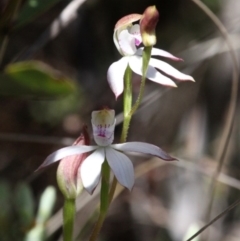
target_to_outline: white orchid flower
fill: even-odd
[[[124,17],[118,21],[115,27],[113,36],[114,42],[119,52],[123,57],[119,60],[110,65],[108,70],[107,75],[108,82],[116,98],[123,92],[124,86],[124,74],[128,64],[134,73],[142,76],[142,58],[143,48],[137,48],[142,42],[142,38],[139,24],[132,24],[132,23],[141,19],[143,15],[137,14],[132,14]],[[148,69],[146,75],[148,79],[159,84],[172,87],[176,87],[176,85],[167,75],[181,81],[187,80],[194,81],[194,79],[190,76],[182,73],[164,61],[153,58],[150,58]],[[168,52],[161,49],[156,48],[152,48],[151,56],[159,56],[169,58],[176,61],[182,61],[182,59],[174,56]],[[166,76],[155,69],[161,70]]]
[[[81,145],[70,146],[58,150],[48,156],[39,168],[42,168],[53,163],[69,156],[76,155],[93,151],[80,165],[78,171],[81,177],[83,186],[89,193],[93,192],[99,182],[101,175],[101,168],[104,161],[106,160],[118,181],[122,185],[130,190],[131,190],[134,184],[134,172],[133,165],[129,158],[121,152],[127,151],[128,152],[138,152],[155,156],[167,161],[176,160],[158,147],[151,144],[140,142],[131,142],[120,144],[112,144],[114,137],[114,131],[116,119],[115,118],[115,110],[104,109],[102,110],[92,112],[92,118],[93,136],[97,145],[93,146]]]

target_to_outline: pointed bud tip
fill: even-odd
[[[140,29],[142,37],[142,41],[145,47],[146,46],[151,46],[155,45],[157,41],[155,31],[156,25],[158,21],[159,17],[159,13],[155,6],[150,6],[144,11],[143,16],[140,22]]]

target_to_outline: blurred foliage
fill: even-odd
[[[46,188],[42,194],[39,202],[37,215],[34,214],[35,207],[35,202],[33,194],[31,189],[28,184],[23,182],[19,182],[16,187],[12,190],[10,183],[6,181],[0,180],[0,204],[1,208],[0,217],[0,233],[1,241],[23,241],[21,240],[30,241],[43,241],[45,236],[45,226],[46,222],[51,215],[56,199],[56,192],[55,188],[50,186]]]
[[[19,7],[21,1],[19,0],[14,0],[10,1],[4,1],[0,4],[3,5],[1,11],[0,25],[0,29],[3,29],[4,31],[8,31],[8,28],[12,26],[10,26],[12,21],[16,16],[17,11]]]
[[[203,0],[202,2],[206,4],[212,11],[217,12],[220,10],[221,5],[219,0]]]
[[[10,230],[10,226],[12,217],[11,200],[11,190],[10,186],[7,181],[0,180],[0,205],[1,209],[0,216],[0,236],[3,240],[7,240],[7,236],[9,235]]]
[[[54,205],[56,201],[56,191],[54,187],[50,186],[44,190],[44,191],[41,196],[38,210],[37,215],[35,220],[35,224],[33,228],[27,232],[26,237],[25,235],[24,241],[42,241],[46,239],[45,228],[46,221],[49,219],[52,213]]]
[[[65,116],[68,114],[75,113],[82,105],[83,101],[81,95],[76,93],[77,94],[70,95],[66,97],[57,99],[50,100],[46,100],[32,101],[29,104],[29,110],[33,118],[40,123],[47,123],[51,125],[55,125],[59,123],[63,118]]]
[[[51,98],[67,95],[74,92],[76,87],[75,87],[73,82],[61,74],[55,71],[48,66],[38,61],[28,61],[26,62],[20,62],[8,65],[5,69],[6,76],[11,78],[5,79],[1,79],[2,85],[1,83],[0,93],[7,95],[15,95],[24,97],[32,97],[41,98],[46,97]]]
[[[27,0],[22,7],[17,19],[17,21],[15,27],[15,28],[19,28],[32,21],[43,13],[48,10],[57,3],[62,0]]]
[[[26,230],[33,225],[34,217],[34,200],[32,192],[29,186],[25,183],[19,182],[15,190],[14,195],[13,201],[15,209],[19,217],[20,226],[23,227],[24,230]]]

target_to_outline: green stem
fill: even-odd
[[[132,114],[131,116],[132,102],[132,71],[128,65],[124,75],[124,84],[123,103],[123,107],[124,117],[122,131],[120,141],[122,143],[126,142],[127,138],[127,136],[131,120]],[[116,189],[117,184],[117,180],[115,176],[114,177],[110,190],[109,195],[109,202],[110,204],[112,200]]]
[[[144,47],[142,59],[143,59],[142,68],[142,78],[140,88],[139,94],[135,103],[133,107],[132,108],[130,115],[132,116],[135,113],[139,106],[142,100],[145,86],[146,79],[146,75],[150,58],[151,58],[151,54],[152,46],[147,46],[149,47]]]
[[[105,160],[102,166],[102,176],[101,187],[100,202],[101,200],[100,209],[100,213],[106,213],[108,208],[109,201],[108,196],[109,188],[110,170],[110,168],[107,161]]]
[[[124,78],[124,84],[123,103],[123,109],[124,117],[122,131],[120,141],[121,143],[126,142],[128,132],[131,119],[131,115],[130,114],[132,106],[132,71],[128,65],[125,71]]]
[[[120,141],[122,143],[126,142],[129,128],[132,116],[137,109],[142,99],[143,94],[145,85],[146,73],[148,68],[148,64],[151,56],[151,51],[152,47],[145,47],[143,51],[143,69],[142,78],[139,95],[135,104],[132,109],[132,71],[128,65],[125,71],[124,78],[123,108],[124,116],[122,131]],[[106,161],[105,161],[102,167],[102,177],[101,196],[100,213],[92,234],[89,241],[95,241],[97,238],[103,223],[105,219],[108,208],[113,198],[117,185],[117,181],[115,177],[114,178],[109,192],[109,177],[110,169]]]
[[[131,120],[132,117],[141,102],[143,96],[145,85],[146,75],[151,54],[152,47],[151,46],[149,47],[145,47],[143,51],[143,60],[142,67],[143,65],[142,72],[142,78],[140,87],[140,91],[137,99],[133,107],[132,106],[132,72],[128,64],[127,68],[125,72],[124,79],[123,107],[124,116],[123,125],[120,141],[122,143],[126,142],[129,128]],[[109,196],[109,203],[111,203],[112,199],[113,199],[117,184],[117,181],[115,177],[114,178],[110,189]]]
[[[108,161],[105,161],[102,166],[102,177],[101,184],[100,203],[100,213],[96,224],[90,237],[89,241],[94,241],[96,240],[98,236],[104,221],[106,216],[109,204],[109,186],[110,172],[110,168],[107,162]]]
[[[117,184],[117,180],[115,176],[114,177],[114,178],[112,182],[109,194],[109,204],[112,202],[116,188]]]
[[[63,233],[64,241],[72,241],[73,239],[73,231],[75,215],[75,199],[65,199],[64,203],[63,212]]]
[[[105,219],[105,217],[106,215],[102,213],[100,213],[96,224],[92,233],[90,237],[89,241],[93,241],[97,240],[97,238],[101,229],[102,226]]]

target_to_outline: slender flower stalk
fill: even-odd
[[[101,184],[100,203],[100,211],[99,216],[91,235],[89,241],[94,241],[96,240],[98,236],[104,221],[107,214],[108,208],[110,203],[108,202],[110,201],[109,196],[109,186],[110,172],[110,168],[106,160],[103,164],[102,167],[102,177]]]
[[[146,72],[150,58],[149,49],[151,53],[151,47],[146,47],[146,54],[143,54],[143,72],[140,90],[138,97],[133,107],[132,106],[132,94],[129,90],[132,85],[131,79],[132,75],[132,71],[128,66],[125,72],[124,79],[124,94],[123,103],[124,109],[123,107],[124,117],[123,124],[120,142],[122,143],[126,142],[131,119],[133,115],[138,108],[141,102],[144,90],[146,77]],[[117,179],[114,177],[109,194],[109,198],[110,204],[112,200],[116,189],[117,183]]]
[[[121,137],[120,139],[120,143],[122,143],[126,142],[127,138],[128,131],[131,119],[132,100],[132,71],[129,66],[127,66],[124,77],[124,85],[123,104],[123,111],[124,115],[122,131]]]
[[[74,226],[75,212],[75,199],[65,199],[64,203],[63,212],[63,240],[66,241],[72,241],[73,239],[73,230]]]
[[[140,89],[137,99],[133,107],[132,108],[131,112],[131,116],[135,113],[139,106],[142,100],[145,86],[147,72],[148,66],[150,60],[152,47],[150,46],[146,47],[145,47],[143,51],[142,68],[142,78],[141,82]]]

